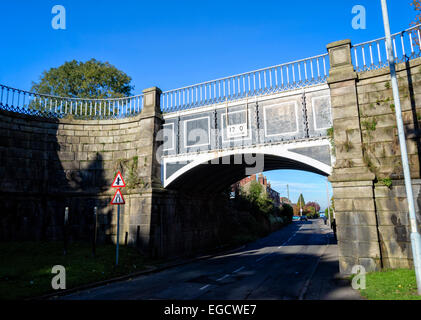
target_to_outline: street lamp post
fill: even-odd
[[[328,178],[326,178],[326,184],[327,200],[327,204],[328,214],[329,226],[331,226],[330,209],[330,201],[328,182]]]
[[[407,152],[406,142],[400,101],[394,56],[392,48],[391,34],[390,29],[389,18],[386,0],[381,0],[382,9],[385,33],[386,35],[386,48],[387,50],[390,69],[392,86],[394,99],[398,133],[399,137],[403,170],[408,204],[411,229],[411,241],[413,257],[417,283],[417,288],[418,294],[421,294],[421,238],[417,228],[416,215],[413,194],[411,178]]]

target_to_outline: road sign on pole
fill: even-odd
[[[112,199],[111,203],[112,205],[116,205],[118,206],[117,215],[117,228],[116,247],[116,265],[118,265],[119,255],[119,240],[120,218],[120,205],[124,205],[125,201],[121,192],[120,188],[121,188],[126,186],[124,180],[120,171],[119,170],[113,182],[111,187],[118,188],[115,193],[113,198]]]
[[[117,189],[114,196],[113,197],[111,203],[113,205],[118,205],[125,204],[125,201],[122,194],[120,189]]]
[[[112,187],[117,188],[127,187],[126,186],[124,180],[120,171],[119,170],[112,184]]]

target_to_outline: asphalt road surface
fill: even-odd
[[[172,299],[179,300],[202,299],[206,300],[221,299],[245,300],[250,299],[289,299],[343,300],[360,299],[360,295],[352,289],[348,281],[338,277],[339,273],[337,254],[337,246],[330,228],[324,225],[323,220],[311,220],[307,222],[295,222],[268,236],[250,244],[235,252],[220,255],[164,270],[160,272],[75,293],[60,298],[78,300],[125,300]]]

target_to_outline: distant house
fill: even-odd
[[[280,197],[280,203],[283,204],[287,204],[292,205],[291,199],[290,201],[287,197]]]
[[[263,186],[263,190],[267,195],[274,203],[275,206],[279,207],[281,204],[280,198],[280,194],[276,191],[271,188],[271,184],[267,180],[267,179],[264,175],[260,173],[256,178],[256,173],[250,176],[243,179],[235,184],[231,186],[232,191],[231,193],[231,197],[235,195],[239,194],[240,190],[246,193],[249,191],[250,186],[253,181],[257,181],[261,185]]]

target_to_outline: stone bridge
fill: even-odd
[[[352,46],[348,39],[327,45],[328,53],[313,57],[165,92],[155,87],[145,90],[141,95],[117,99],[96,99],[66,98],[37,94],[0,85],[0,240],[23,239],[61,239],[64,207],[70,207],[70,221],[73,238],[86,238],[91,224],[93,207],[98,206],[100,238],[135,244],[147,253],[160,256],[168,256],[195,251],[221,243],[222,236],[220,231],[229,212],[225,212],[217,196],[221,190],[244,177],[257,172],[278,169],[298,169],[328,176],[334,191],[341,273],[349,274],[353,265],[364,265],[368,270],[413,266],[407,208],[395,122],[394,107],[383,38]],[[410,162],[419,219],[421,202],[420,150],[421,90],[420,30],[417,26],[393,36]],[[109,205],[112,192],[110,185],[117,169],[122,171],[128,186],[123,192],[126,202],[122,209],[120,240],[116,238],[116,210]]]
[[[329,87],[325,84],[282,93],[268,94],[262,97],[245,98],[230,102],[221,103],[199,108],[164,114],[162,157],[162,178],[164,187],[187,190],[191,189],[196,190],[203,188],[213,190],[232,184],[246,176],[254,173],[277,169],[296,169],[309,171],[328,176],[332,171],[331,146],[327,136],[327,129],[332,127]]]

